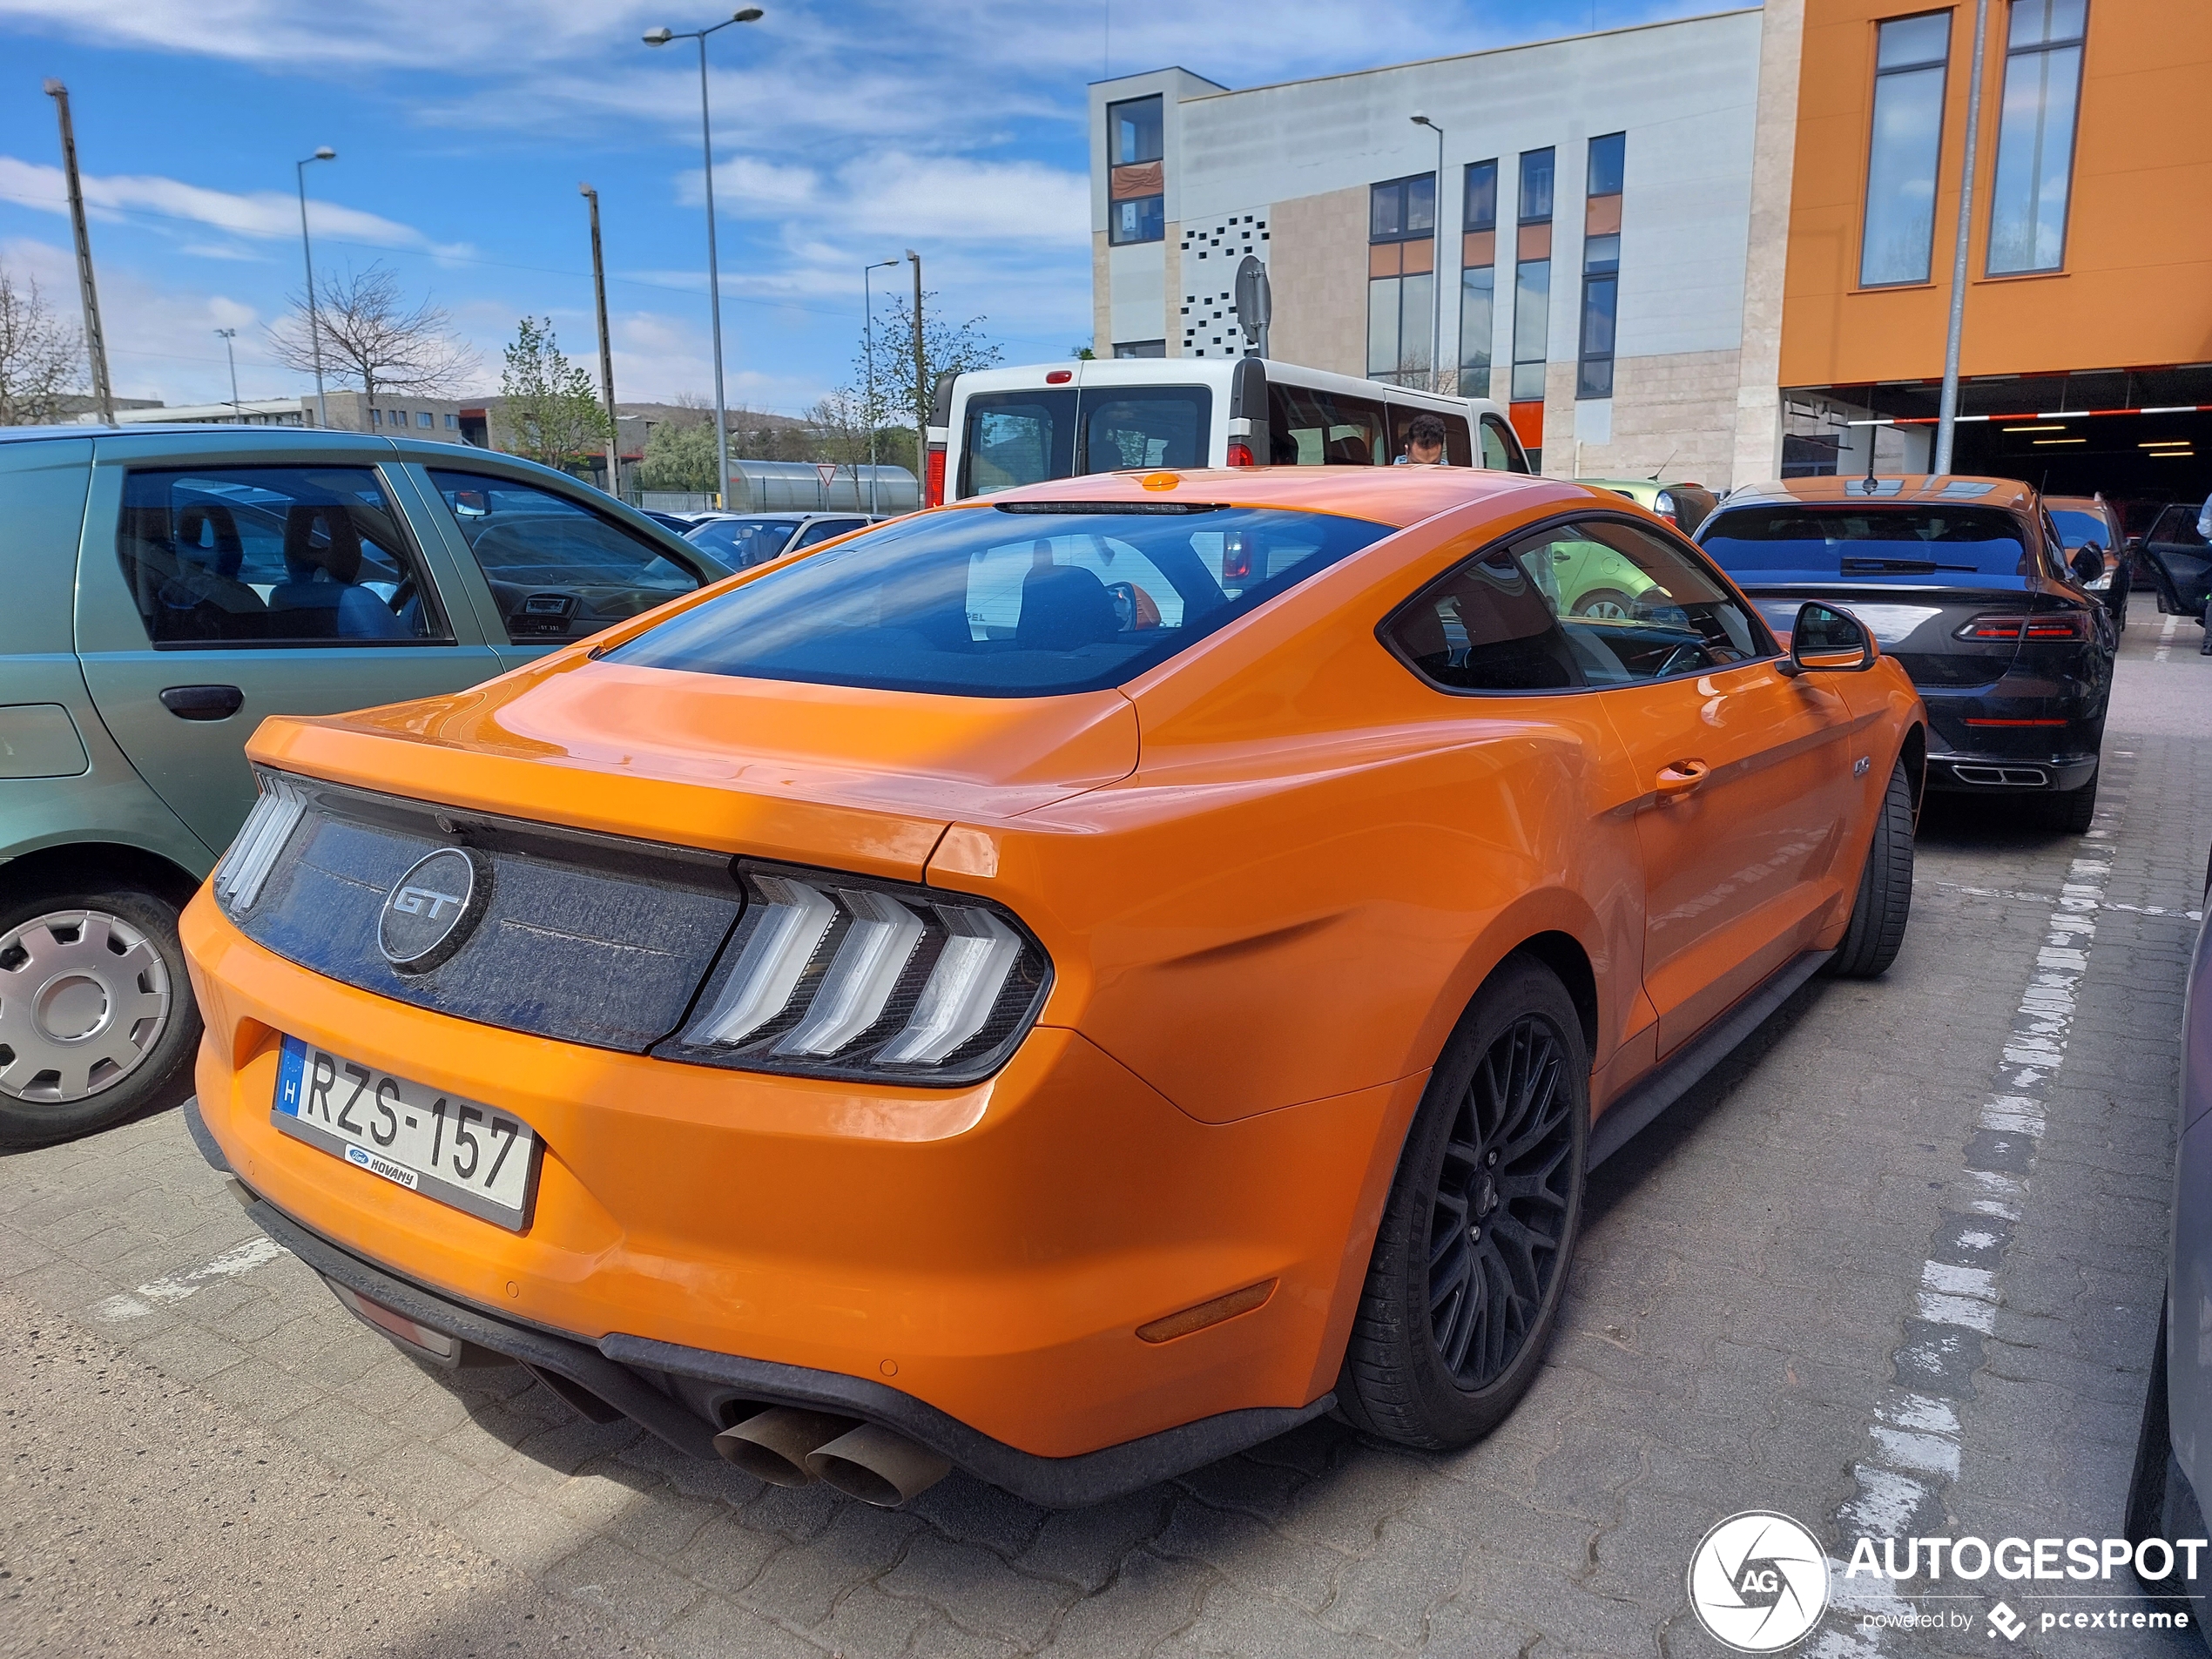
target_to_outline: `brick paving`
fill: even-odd
[[[1815,981],[1594,1181],[1584,1242],[1551,1361],[1518,1413],[1483,1445],[1441,1458],[1381,1448],[1328,1421],[1121,1501],[1069,1514],[1036,1510],[956,1474],[899,1514],[682,1458],[627,1426],[586,1425],[516,1372],[472,1374],[455,1391],[356,1325],[293,1258],[239,1256],[255,1234],[200,1162],[173,1113],[0,1163],[0,1391],[10,1440],[0,1535],[0,1653],[849,1655],[1673,1655],[1720,1653],[1688,1610],[1683,1577],[1695,1542],[1720,1517],[1751,1507],[1798,1516],[1830,1544],[1872,1471],[1916,1478],[1931,1531],[2053,1536],[2116,1530],[2162,1282],[2180,989],[2212,824],[2206,659],[2157,646],[2155,618],[2128,635],[2113,720],[2094,934],[2014,1217],[1972,1209],[2005,1157],[1982,1117],[2083,840],[2021,827],[2019,815],[1945,803],[1923,822],[1913,925],[1896,968],[1873,984]],[[1928,1455],[1892,1437],[1932,1263],[1988,1271],[1987,1329],[1948,1376],[1956,1471],[1892,1467]],[[1864,1632],[1839,1605],[1807,1646],[1821,1654],[1992,1651],[1980,1618],[1955,1637]],[[2019,1651],[2188,1652],[2167,1637],[2027,1637]]]

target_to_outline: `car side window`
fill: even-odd
[[[638,535],[563,495],[500,475],[434,468],[428,474],[487,581],[509,642],[524,645],[579,640],[702,585],[699,575]]]
[[[1270,465],[1386,465],[1392,458],[1382,403],[1286,382],[1270,382]]]
[[[867,522],[863,517],[816,520],[806,525],[792,544],[792,550],[806,548],[863,528]]]
[[[1481,465],[1487,469],[1525,472],[1526,467],[1519,463],[1518,455],[1503,421],[1494,416],[1485,416],[1480,424],[1482,454]]]
[[[143,469],[126,473],[117,543],[118,561],[151,643],[158,647],[233,644],[258,646],[451,643],[453,636],[393,505],[374,469],[340,466]]]
[[[1484,549],[1437,580],[1391,617],[1379,632],[1385,644],[1419,675],[1443,690],[1496,693],[1595,689],[1704,672],[1777,653],[1765,625],[1692,554],[1641,527],[1608,519],[1573,520]]]

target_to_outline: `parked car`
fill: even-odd
[[[1507,473],[1431,467],[1165,473],[1075,478],[903,519],[792,559],[479,691],[326,721],[270,720],[253,740],[262,802],[184,926],[208,1007],[195,1130],[263,1225],[394,1341],[444,1366],[515,1359],[589,1414],[626,1413],[677,1447],[885,1504],[907,1500],[954,1464],[1034,1501],[1069,1506],[1136,1489],[1330,1412],[1412,1447],[1462,1445],[1500,1422],[1536,1373],[1568,1277],[1588,1173],[1814,973],[1880,974],[1904,937],[1925,730],[1912,682],[1842,610],[1804,606],[1787,655],[1750,603],[1685,539],[1615,496]],[[1544,581],[1560,543],[1602,542],[1653,579],[1635,618],[1560,616]]]
[[[1931,732],[1927,786],[1934,790],[2039,797],[2047,823],[2077,833],[2090,828],[2116,640],[2108,610],[2084,585],[2105,569],[2101,555],[2069,567],[2060,535],[2033,489],[2016,482],[1956,476],[1809,477],[1734,490],[1702,527],[1697,540],[1777,627],[1810,598],[1849,607],[1908,671],[1926,705]]]
[[[2137,550],[2149,575],[2161,613],[2193,616],[2202,624],[2205,621],[2208,597],[2212,597],[2212,536],[2208,536],[2204,509],[2195,503],[2178,502],[2167,504],[2143,536]],[[2212,653],[2212,631],[2209,631],[2202,649]]]
[[[2111,613],[2115,631],[2125,631],[2128,600],[2132,589],[2132,572],[2118,510],[2101,497],[2048,496],[2044,500],[2066,550],[2070,570],[2083,548],[2094,547],[2103,563],[2102,573],[2080,583],[2087,590],[2100,596]]]
[[[678,514],[651,509],[639,509],[644,516],[678,535],[685,534],[702,516]]]
[[[1609,490],[1636,502],[1640,505],[1676,524],[1686,535],[1693,535],[1718,502],[1719,496],[1699,484],[1685,481],[1662,482],[1656,476],[1646,479],[1583,478],[1578,482]]]
[[[256,799],[242,744],[265,715],[324,713],[461,690],[726,574],[713,558],[570,478],[514,458],[425,441],[325,430],[184,426],[0,430],[0,508],[10,529],[0,552],[0,1143],[20,1144],[82,1133],[182,1093],[200,1024],[176,937],[176,916]]]
[[[1256,357],[1213,359],[1114,359],[988,368],[939,377],[930,428],[926,499],[933,506],[1052,479],[1130,469],[1276,465],[1375,466],[1390,464],[1406,452],[1410,423],[1423,413],[1437,415],[1446,428],[1445,464],[1528,472],[1530,465],[1503,408],[1489,400],[1427,392]]]
[[[2182,1030],[2179,1112],[2167,1288],[2153,1352],[2146,1401],[2124,1520],[2124,1534],[2132,1541],[2206,1537],[2205,1514],[2199,1492],[2212,1469],[2212,1348],[2200,1334],[2212,1329],[2212,867],[2208,868],[2204,908],[2188,970]],[[2200,1642],[2207,1642],[2205,1619],[2212,1615],[2212,1597],[2198,1588],[2212,1572],[2209,1565],[2197,1568],[2179,1597],[2183,1575],[2179,1568],[2162,1580],[2141,1580],[2151,1595],[2185,1600]]]
[[[688,539],[732,570],[744,570],[799,550],[810,547],[881,521],[883,516],[849,513],[792,511],[736,514],[716,513],[701,516],[685,533]]]

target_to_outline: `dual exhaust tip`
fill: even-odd
[[[896,1507],[913,1500],[950,1472],[950,1460],[888,1429],[847,1417],[789,1407],[771,1407],[718,1433],[713,1443],[719,1455],[763,1481],[788,1487],[802,1487],[818,1480],[847,1495],[879,1507]]]

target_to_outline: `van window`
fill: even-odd
[[[1461,467],[1474,466],[1469,422],[1465,415],[1393,402],[1389,407],[1392,436],[1389,458],[1394,462],[1398,456],[1406,453],[1409,441],[1407,429],[1413,419],[1421,414],[1435,414],[1446,428],[1446,464]]]
[[[1076,395],[1073,388],[973,395],[968,401],[959,484],[960,496],[987,495],[1026,484],[1069,476],[1073,473]]]
[[[610,661],[685,671],[963,696],[1011,697],[1062,694],[1120,685],[1334,563],[1393,533],[1391,526],[1338,516],[1204,503],[1011,502],[909,517],[876,527],[818,553],[766,570],[753,580],[671,618],[609,653]]]
[[[1518,448],[1504,421],[1494,415],[1486,415],[1481,421],[1482,464],[1485,468],[1526,473],[1527,469]]]
[[[1080,469],[1086,474],[1143,468],[1198,468],[1208,464],[1211,431],[1211,393],[1204,387],[1160,387],[1105,390],[1086,388],[1079,394],[1083,437]]]
[[[1270,423],[1270,465],[1369,465],[1387,463],[1391,457],[1382,403],[1273,380],[1269,383]]]

